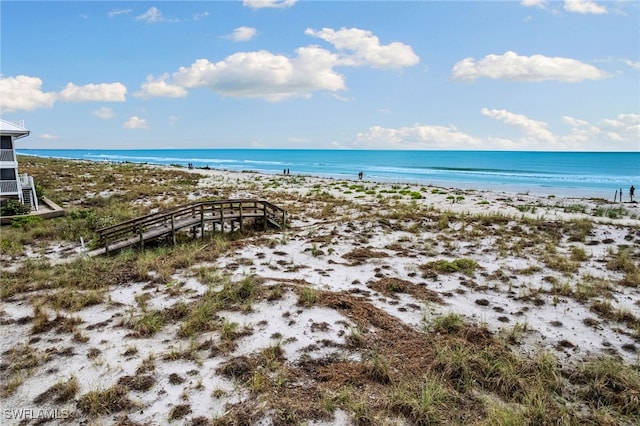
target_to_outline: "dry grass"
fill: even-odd
[[[118,384],[106,389],[100,390],[94,390],[80,396],[77,403],[78,409],[90,416],[94,416],[109,415],[130,409],[136,406],[128,397],[128,387],[122,384]]]

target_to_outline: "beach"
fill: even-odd
[[[55,232],[34,234],[29,228],[3,227],[0,262],[3,285],[0,333],[2,340],[3,424],[18,424],[28,416],[20,408],[51,417],[55,424],[369,424],[499,424],[510,419],[517,424],[539,424],[561,418],[565,424],[632,424],[640,418],[640,204],[604,199],[389,182],[310,176],[115,163],[40,159],[31,157],[21,167],[45,184],[48,197],[69,210]],[[193,239],[185,235],[182,243],[89,258],[74,229],[112,223],[121,214],[144,214],[204,199],[264,199],[286,210],[289,228],[226,238],[220,234]],[[605,365],[613,365],[605,385],[598,382]],[[90,244],[91,232],[83,237]]]
[[[187,167],[188,163],[196,167],[240,172],[250,171],[277,176],[285,171],[294,174],[336,179],[355,180],[360,172],[369,181],[403,185],[425,185],[488,190],[500,192],[518,192],[544,196],[551,195],[567,197],[612,199],[622,188],[625,198],[629,187],[640,180],[640,152],[582,152],[430,150],[412,151],[408,150],[252,149],[144,149],[140,150],[80,149],[66,150],[62,149],[36,150],[26,149],[18,153],[41,157],[60,158]]]

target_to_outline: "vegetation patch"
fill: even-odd
[[[96,416],[107,415],[120,412],[134,407],[135,405],[128,397],[128,388],[121,384],[119,384],[103,390],[94,390],[80,396],[76,406],[84,413],[91,416]]]
[[[428,277],[434,274],[447,274],[459,272],[471,277],[475,275],[475,270],[479,268],[478,264],[475,260],[468,258],[463,258],[459,259],[456,259],[452,261],[444,260],[438,260],[420,265],[420,270]]]
[[[444,303],[439,293],[422,286],[417,285],[410,281],[405,280],[393,277],[386,277],[375,281],[371,281],[366,285],[370,288],[388,296],[394,296],[398,293],[406,293],[411,295],[417,299],[426,302]]]
[[[39,404],[46,402],[52,402],[56,404],[61,404],[66,403],[75,397],[79,389],[78,379],[73,375],[71,378],[66,381],[60,381],[56,383],[44,392],[37,396],[33,401],[34,403]]]
[[[351,260],[357,263],[362,263],[370,259],[379,258],[385,258],[389,256],[386,252],[379,251],[373,250],[369,248],[356,248],[342,256],[344,259]]]

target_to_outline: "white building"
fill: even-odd
[[[0,119],[0,199],[10,198],[17,199],[22,203],[30,206],[32,210],[38,210],[38,201],[35,189],[33,178],[27,174],[19,175],[18,170],[18,163],[15,148],[15,142],[19,139],[28,136],[30,132],[24,127],[23,123],[14,123]]]

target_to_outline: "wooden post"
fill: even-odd
[[[617,200],[618,191],[616,190],[614,197],[614,204]]]
[[[140,240],[141,249],[144,249],[144,243],[143,230],[142,225],[141,223],[138,227],[139,234]]]
[[[211,204],[211,209],[212,223],[212,227],[211,238],[212,240],[216,231],[216,227],[215,212],[215,204]]]
[[[623,195],[622,188],[620,188],[620,201],[622,204],[623,200]]]
[[[171,226],[172,242],[175,247],[176,242],[175,229],[174,219],[174,215],[172,212],[171,217]]]
[[[262,203],[263,213],[263,228],[265,232],[267,229],[267,211],[266,204]]]
[[[221,233],[224,234],[224,206],[222,203],[220,206],[220,212],[221,222],[220,220],[221,228]]]
[[[200,219],[201,233],[201,237],[204,238],[204,207],[201,203],[200,208]]]
[[[239,225],[241,233],[245,232],[244,231],[243,222],[243,209],[242,202],[240,202],[239,205]]]

